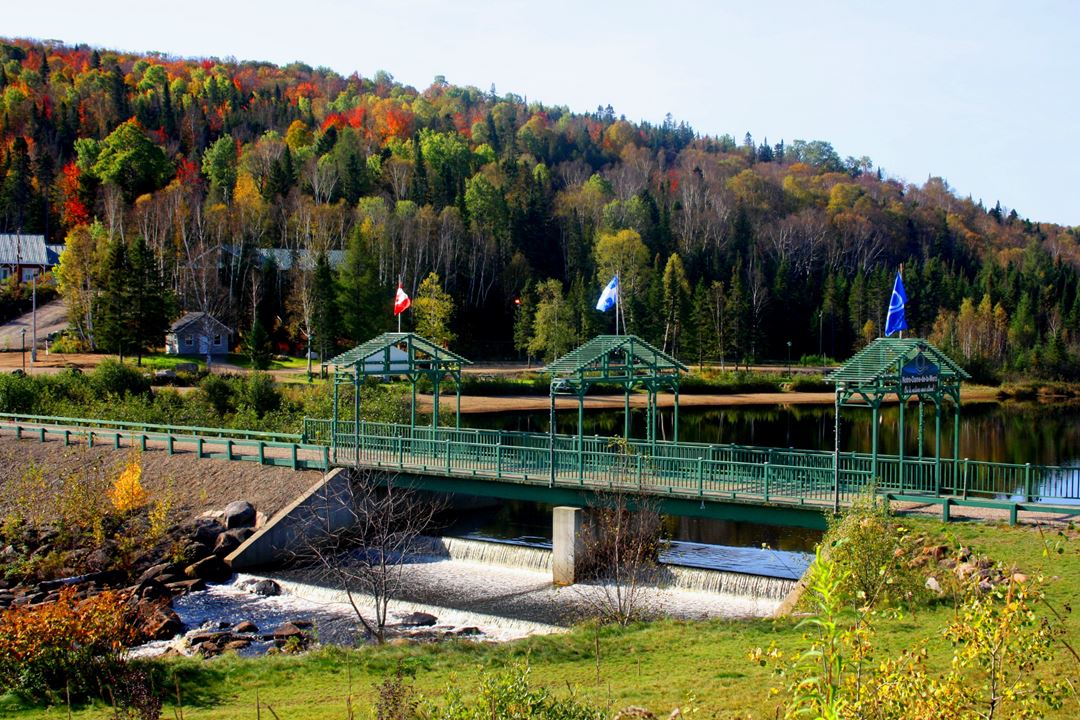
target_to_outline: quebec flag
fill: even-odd
[[[596,309],[600,311],[605,312],[613,307],[617,300],[619,283],[617,274],[611,280],[604,289],[596,305]]]
[[[900,273],[898,272],[895,279],[888,309],[885,327],[885,335],[890,336],[896,332],[904,330],[908,328],[905,316],[905,308],[907,300],[906,294]]]

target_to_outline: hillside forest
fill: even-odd
[[[386,72],[345,77],[326,68],[112,51],[11,38],[0,45],[0,232],[40,234],[65,247],[56,275],[79,345],[100,350],[136,352],[160,345],[163,328],[183,311],[208,311],[239,330],[244,342],[302,351],[309,337],[324,357],[396,325],[390,310],[398,283],[420,303],[403,321],[470,356],[551,358],[593,334],[615,331],[613,315],[592,309],[601,290],[616,271],[622,282],[626,329],[689,361],[740,362],[818,356],[842,359],[881,333],[893,277],[903,264],[911,334],[929,338],[982,377],[1077,378],[1080,349],[1079,230],[1030,220],[1000,204],[958,197],[941,177],[910,185],[888,176],[867,157],[842,157],[827,141],[703,135],[668,115],[662,124],[628,121],[606,105],[589,114],[436,79],[424,90],[402,85]]]

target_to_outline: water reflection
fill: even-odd
[[[1080,404],[1007,403],[972,403],[962,407],[959,456],[975,460],[1052,465],[1076,465],[1080,459]],[[716,408],[682,408],[679,420],[680,440],[716,444],[735,444],[833,450],[833,409],[831,405],[800,405],[796,406],[751,406]],[[461,422],[466,426],[546,433],[549,429],[547,412],[465,415]],[[872,412],[867,408],[846,408],[841,415],[841,450],[870,452],[872,442]],[[587,435],[622,436],[624,424],[622,411],[586,411],[584,430]],[[882,408],[879,429],[879,452],[886,454],[898,453],[899,407],[894,405]],[[905,452],[910,455],[918,455],[918,414],[915,405],[910,405],[905,417]],[[934,417],[932,404],[924,406],[923,451],[926,456],[934,455]],[[942,416],[942,456],[950,457],[953,451],[953,416],[947,412]],[[577,433],[577,411],[560,411],[555,419],[559,433]],[[658,439],[670,439],[673,435],[673,412],[668,409],[659,411]],[[645,435],[645,412],[640,408],[631,411],[631,434],[642,439]]]

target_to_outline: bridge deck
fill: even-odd
[[[875,458],[868,454],[688,443],[628,441],[617,438],[550,435],[475,429],[425,428],[373,423],[306,419],[303,434],[268,433],[220,428],[169,426],[92,419],[13,415],[0,415],[0,431],[26,437],[163,450],[170,453],[192,452],[196,457],[255,462],[301,469],[326,469],[337,466],[393,470],[438,479],[443,489],[453,489],[454,480],[482,494],[485,482],[574,491],[579,494],[602,490],[632,491],[668,500],[825,510],[847,504],[870,488],[905,502],[939,504],[946,519],[953,504],[1006,509],[1015,523],[1017,511],[1080,514],[1080,468],[963,460],[882,456]]]

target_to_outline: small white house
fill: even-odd
[[[166,353],[174,355],[217,355],[229,352],[232,332],[228,327],[207,313],[199,312],[190,312],[174,322],[166,336]]]

